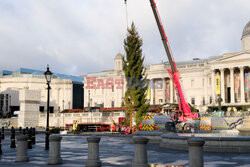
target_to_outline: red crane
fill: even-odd
[[[169,62],[171,69],[167,69],[168,72],[174,85],[176,92],[179,105],[179,111],[175,111],[177,112],[174,114],[179,114],[178,116],[178,120],[176,121],[183,121],[185,122],[190,119],[194,119],[198,117],[197,113],[192,113],[188,104],[185,100],[183,92],[181,88],[180,82],[179,79],[179,75],[172,53],[167,37],[162,24],[159,14],[156,4],[154,0],[150,0],[151,5],[157,24],[162,40],[164,46]]]

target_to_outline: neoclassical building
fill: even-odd
[[[114,70],[110,70],[94,73],[88,74],[84,76],[84,107],[120,107],[122,103],[123,98],[125,94],[125,90],[124,74],[122,70],[122,56],[121,54],[117,54],[114,60]]]
[[[40,71],[31,69],[21,68],[15,71],[10,71],[4,70],[0,72],[0,112],[6,113],[20,110],[19,92],[24,89],[29,90],[35,90],[40,92],[40,112],[47,112],[47,89],[46,80],[44,75],[44,71]],[[79,77],[54,73],[51,81],[50,100],[50,113],[56,113],[65,109],[73,109],[77,108],[83,109],[83,78]]]
[[[190,61],[178,62],[176,63],[180,74],[180,80],[185,97],[188,103],[192,104],[203,112],[209,107],[218,106],[218,98],[222,97],[222,105],[225,111],[227,106],[236,106],[240,107],[244,105],[250,105],[250,22],[248,22],[243,31],[241,40],[242,42],[242,52],[226,53],[220,56],[212,57],[205,59],[196,58]],[[114,70],[99,72],[98,73],[86,74],[84,82],[85,87],[84,100],[84,106],[120,107],[126,90],[125,85],[126,85],[123,72],[122,71],[122,57],[119,53],[114,60]],[[146,67],[147,77],[149,81],[150,90],[148,94],[149,100],[151,105],[156,104],[173,103],[177,103],[177,98],[173,84],[167,71],[170,67],[168,63],[161,63],[159,64],[153,64]],[[123,82],[118,80],[123,78]]]

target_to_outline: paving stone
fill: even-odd
[[[132,164],[134,149],[134,145],[132,142],[132,138],[128,137],[116,137],[102,136],[100,143],[100,159],[104,167],[128,167]],[[44,145],[45,136],[42,134],[37,134],[36,137],[36,145],[33,145],[33,150],[28,150],[28,154],[30,157],[30,161],[26,163],[15,163],[16,152],[16,148],[9,148],[10,140],[7,134],[5,140],[1,140],[3,141],[2,149],[4,154],[0,158],[0,166],[3,167],[17,166],[20,167],[34,167],[47,166],[48,156],[48,151],[44,150],[45,144]],[[61,144],[61,156],[64,163],[60,165],[54,165],[52,166],[65,167],[75,167],[84,166],[85,162],[87,159],[87,151],[88,153],[86,138],[88,136],[63,136]],[[171,165],[180,166],[188,166],[188,152],[178,151],[173,151],[160,148],[158,144],[150,144],[149,142],[148,147],[148,163]],[[250,167],[250,154],[231,154],[209,153],[204,153],[204,166],[209,167]]]

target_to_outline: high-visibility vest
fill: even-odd
[[[77,123],[76,123],[74,124],[73,125],[73,130],[77,130]]]

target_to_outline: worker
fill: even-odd
[[[76,134],[77,133],[78,125],[77,121],[75,121],[75,123],[73,125],[73,133]]]

